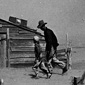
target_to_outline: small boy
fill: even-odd
[[[33,40],[34,42],[35,48],[34,46],[35,58],[35,64],[32,68],[34,71],[37,78],[38,78],[38,68],[44,72],[47,76],[47,78],[50,78],[52,74],[50,72],[46,66],[46,62],[45,57],[42,56],[42,49],[39,42],[39,37],[38,36],[34,36]]]

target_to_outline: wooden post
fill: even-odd
[[[66,33],[66,54],[67,60],[66,64],[67,70],[69,67],[69,56],[67,52],[68,46],[68,33]]]
[[[7,28],[7,67],[10,67],[10,55],[9,42],[9,28]]]
[[[68,33],[66,33],[66,51],[68,47]]]
[[[67,68],[70,69],[71,69],[72,64],[71,57],[71,52],[69,52],[69,50],[70,48],[72,52],[72,50],[70,46],[69,48],[68,37],[68,32],[66,35],[66,46],[67,58]]]
[[[2,34],[1,39],[1,50],[0,63],[0,67],[2,68],[6,67],[6,34]]]

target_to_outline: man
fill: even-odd
[[[66,66],[64,62],[60,61],[56,58],[57,54],[57,48],[59,45],[57,38],[52,30],[50,29],[45,26],[47,23],[46,23],[42,20],[41,19],[38,23],[38,24],[37,28],[42,29],[40,30],[44,31],[44,35],[46,43],[46,56],[48,64],[50,64],[50,65],[52,68],[51,61],[53,61],[58,64],[62,64],[62,68],[63,70],[62,74],[63,74],[67,71]]]
[[[35,73],[37,79],[38,77],[38,69],[39,67],[41,71],[42,70],[44,73],[45,74],[47,75],[47,78],[50,78],[52,74],[50,72],[46,66],[46,64],[45,59],[46,61],[45,57],[42,56],[42,49],[40,45],[39,38],[38,36],[34,36],[33,40],[34,42],[35,47],[34,45],[35,58],[35,64],[32,68]]]

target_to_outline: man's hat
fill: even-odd
[[[41,28],[43,25],[48,24],[42,20],[41,19],[38,23],[38,24],[37,28]]]

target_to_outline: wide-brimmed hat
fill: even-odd
[[[43,25],[48,24],[42,20],[41,19],[38,23],[38,24],[37,28],[41,28]]]

